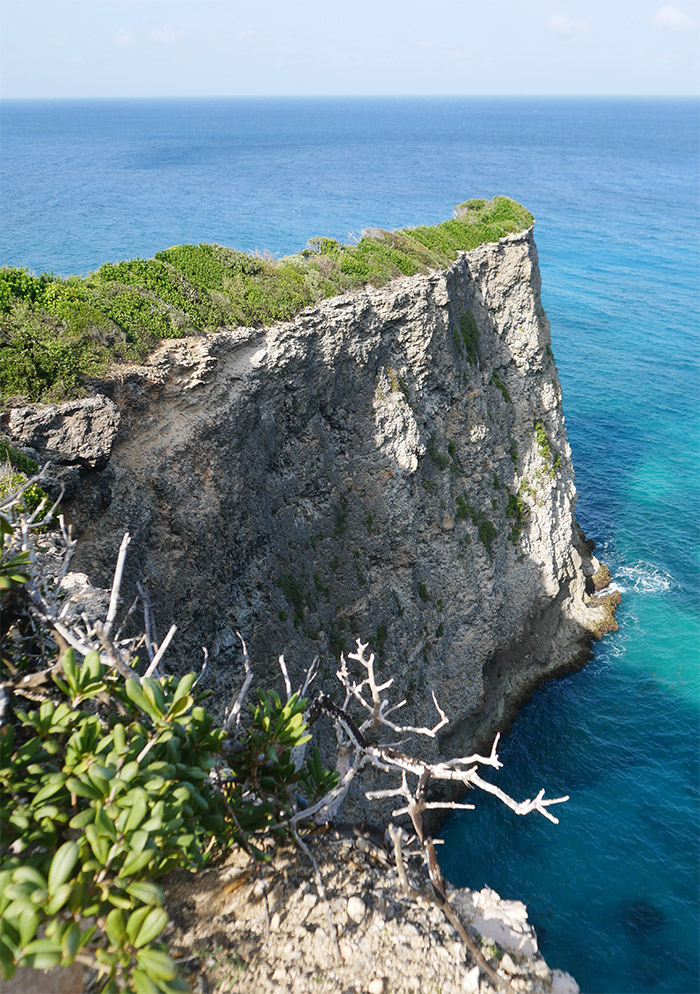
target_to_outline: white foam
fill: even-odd
[[[642,561],[629,565],[620,567],[616,570],[615,582],[611,585],[612,589],[618,589],[622,594],[629,590],[640,593],[658,593],[667,591],[677,586],[677,582],[671,574],[659,567]]]

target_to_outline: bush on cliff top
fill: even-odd
[[[391,232],[378,229],[367,230],[357,245],[341,245],[331,238],[314,238],[301,254],[278,259],[253,257],[218,245],[179,245],[158,253],[153,259],[109,263],[85,277],[34,276],[20,269],[0,268],[0,397],[3,403],[16,399],[47,402],[80,394],[85,378],[101,376],[115,362],[142,362],[161,340],[209,333],[223,326],[257,326],[290,319],[306,306],[364,285],[380,286],[397,277],[446,266],[461,252],[531,226],[533,219],[524,207],[503,196],[492,201],[470,200],[455,208],[456,218],[431,227],[424,226]]]

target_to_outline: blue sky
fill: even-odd
[[[258,4],[233,0],[34,0],[29,4],[0,0],[0,94],[3,98],[423,94],[640,94],[697,94],[700,90],[700,0],[514,0],[268,0]]]

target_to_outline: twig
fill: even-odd
[[[144,678],[149,677],[158,669],[160,662],[164,655],[177,630],[177,626],[173,624],[166,635],[162,643],[150,663],[144,675]]]
[[[125,532],[121,542],[114,574],[109,606],[104,628],[105,635],[109,636],[115,619],[119,598],[119,594],[127,551],[131,538],[128,532]]]
[[[236,729],[240,721],[240,715],[243,703],[253,678],[253,674],[247,649],[246,644],[241,634],[237,630],[236,634],[241,642],[243,651],[244,665],[246,675],[240,691],[230,711],[226,716],[222,727],[225,731],[229,731],[235,719]]]

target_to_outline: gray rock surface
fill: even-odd
[[[203,644],[210,650],[216,698],[222,708],[240,684],[241,654],[235,631],[243,633],[262,682],[277,680],[277,655],[284,652],[294,680],[318,653],[331,686],[338,654],[360,636],[376,648],[382,673],[397,675],[396,694],[407,697],[406,718],[415,724],[433,723],[432,689],[452,721],[439,745],[448,752],[469,750],[503,725],[525,694],[547,677],[585,659],[590,638],[610,626],[611,613],[604,599],[587,594],[594,567],[574,517],[576,492],[548,326],[541,304],[536,250],[531,230],[463,254],[448,270],[397,280],[388,286],[334,298],[270,328],[225,330],[210,338],[166,342],[145,367],[131,369],[106,387],[121,417],[107,470],[87,476],[71,511],[81,539],[74,566],[107,587],[123,530],[133,533],[127,580],[146,582],[162,631],[174,620],[181,630],[176,645],[182,666],[198,666]],[[479,343],[470,355],[461,329],[474,317]],[[113,416],[104,450],[112,443]]]
[[[12,409],[9,414],[7,429],[15,444],[32,448],[38,455],[40,461],[50,460],[56,463],[102,469],[108,461],[119,423],[119,413],[114,403],[103,395],[80,400],[75,400],[53,405],[31,405]]]

